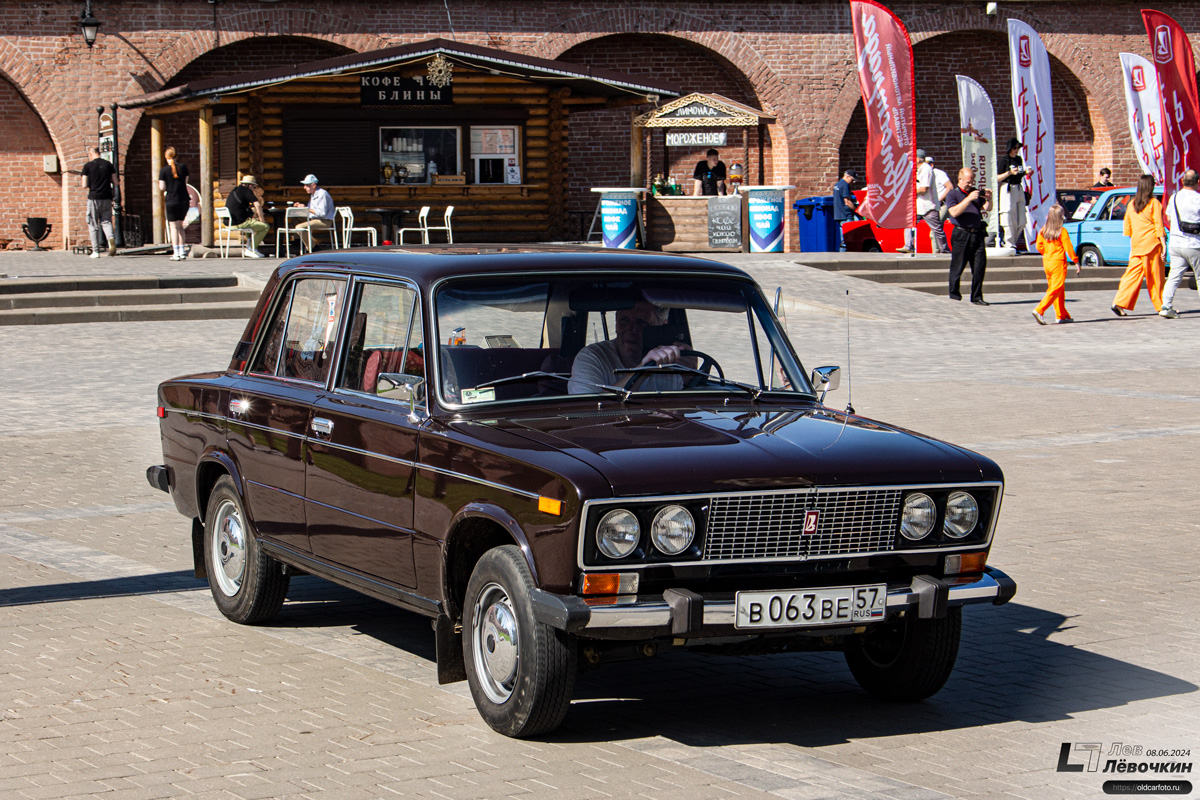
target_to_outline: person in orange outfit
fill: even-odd
[[[1036,241],[1036,249],[1043,254],[1043,263],[1048,285],[1046,293],[1032,314],[1038,324],[1045,325],[1044,314],[1053,304],[1058,324],[1074,322],[1065,305],[1065,283],[1068,262],[1076,264],[1076,275],[1081,274],[1068,232],[1063,228],[1064,210],[1061,205],[1055,204],[1048,211],[1046,221],[1039,232]]]
[[[1130,264],[1122,277],[1111,309],[1117,316],[1126,316],[1127,312],[1134,309],[1144,280],[1156,312],[1162,309],[1163,271],[1163,255],[1165,251],[1165,234],[1161,204],[1153,195],[1155,184],[1153,176],[1144,174],[1139,178],[1136,196],[1124,216],[1124,235],[1131,238]]]

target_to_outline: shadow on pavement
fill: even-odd
[[[5,589],[0,589],[0,607],[104,598],[179,592],[207,588],[205,581],[194,579],[192,569],[127,577],[53,584],[45,584]]]
[[[1197,691],[1194,684],[1117,659],[1051,640],[1052,635],[1072,628],[1068,617],[1012,602],[999,608],[965,608],[964,630],[956,668],[946,686],[934,697],[920,703],[898,704],[875,699],[857,686],[840,653],[808,653],[745,657],[724,657],[676,652],[653,659],[610,665],[582,675],[576,687],[575,700],[563,728],[550,738],[554,741],[597,741],[661,736],[692,746],[783,742],[811,748],[854,740],[973,727],[1013,721],[1040,722],[1065,719],[1082,712]]]

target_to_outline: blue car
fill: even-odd
[[[1111,265],[1128,265],[1131,241],[1123,233],[1124,216],[1136,193],[1136,187],[1110,189],[1101,194],[1089,205],[1081,204],[1064,226],[1070,236],[1081,265],[1088,267]],[[1155,187],[1155,197],[1161,201],[1163,192],[1161,187]]]

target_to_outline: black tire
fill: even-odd
[[[865,242],[863,246],[863,252],[876,252],[874,253],[882,252],[882,247],[876,240],[870,239]]]
[[[938,692],[949,678],[955,664],[961,633],[961,608],[950,608],[944,619],[918,619],[912,611],[903,619],[870,628],[867,632],[854,638],[844,651],[847,663],[859,685],[872,694],[886,700],[907,702],[923,700]]]
[[[205,519],[203,547],[209,585],[217,606],[228,619],[241,624],[258,624],[268,621],[278,613],[285,599],[290,579],[281,569],[281,564],[263,553],[252,525],[245,513],[241,498],[231,477],[224,475],[217,481],[209,498]]]
[[[577,646],[574,638],[534,619],[531,595],[535,583],[518,547],[510,545],[490,549],[477,563],[469,581],[463,605],[463,651],[469,687],[479,713],[492,729],[509,737],[530,737],[557,729],[568,712],[577,671]]]
[[[1085,267],[1104,267],[1106,263],[1100,251],[1095,247],[1089,245],[1085,245],[1079,249],[1078,257],[1080,266]]]

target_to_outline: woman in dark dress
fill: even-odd
[[[159,188],[164,192],[166,216],[168,223],[173,250],[171,261],[183,260],[186,256],[184,241],[184,221],[190,202],[187,186],[188,170],[185,164],[179,163],[176,159],[176,150],[172,147],[167,147],[164,154],[168,165],[161,170],[159,177]]]

